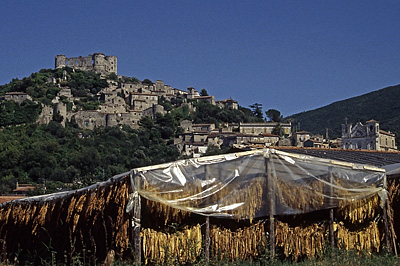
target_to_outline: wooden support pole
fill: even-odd
[[[206,264],[207,265],[209,264],[210,256],[210,217],[208,216],[206,216],[206,224],[205,222],[206,227],[205,230],[204,253]],[[210,178],[210,172],[209,165],[205,165],[204,169],[205,179],[208,181]],[[209,203],[209,198],[207,198],[207,202]],[[218,171],[220,171],[220,168],[218,168]]]
[[[136,192],[134,181],[134,177],[136,176],[136,172],[131,171],[130,176],[130,184],[132,189],[132,193],[130,195],[129,202],[126,210],[128,213],[132,213],[132,222],[131,224],[133,229],[132,232],[133,233],[132,237],[133,245],[134,259],[136,265],[141,265],[141,239],[140,235],[141,231],[141,198],[137,191]]]
[[[270,254],[272,260],[275,256],[275,227],[274,223],[275,223],[273,215],[269,215],[269,219],[270,223],[269,225],[270,249]]]
[[[390,230],[392,238],[393,243],[393,247],[395,256],[398,256],[397,247],[395,231],[394,230],[393,219],[391,218],[393,214],[391,213],[393,209],[391,208],[390,204],[389,199],[386,200],[387,208],[387,212],[389,223]]]
[[[334,224],[333,226],[334,220],[334,211],[332,207],[329,211],[329,231],[330,243],[332,250],[335,246],[334,226]],[[330,205],[332,206],[333,188],[333,177],[332,168],[330,165],[329,170],[329,174],[330,190],[329,188],[330,196]]]
[[[275,258],[275,222],[274,218],[275,210],[275,177],[272,173],[270,159],[266,158],[265,161],[266,168],[267,172],[267,181],[268,191],[269,213],[269,246],[271,259]]]
[[[209,264],[210,254],[210,220],[208,215],[206,218],[206,225],[205,242],[205,260],[207,265]]]
[[[137,195],[137,197],[135,201],[133,213],[133,220],[132,225],[133,223],[134,239],[134,251],[135,261],[136,265],[141,265],[141,239],[140,235],[141,229],[141,199],[140,195]]]
[[[383,209],[383,213],[384,225],[385,235],[386,245],[390,254],[392,254],[392,246],[390,240],[390,235],[388,219],[388,202],[387,198],[384,202]],[[383,187],[385,190],[386,192],[387,190],[387,178],[386,173],[384,176]],[[394,242],[393,244],[395,244]]]
[[[330,242],[331,248],[333,248],[335,247],[335,243],[334,228],[334,210],[331,208],[329,211],[330,215],[329,228]]]
[[[383,211],[384,226],[385,232],[385,237],[386,245],[390,254],[392,254],[392,246],[390,240],[390,234],[388,221],[387,208],[387,201],[385,201]]]

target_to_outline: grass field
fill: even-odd
[[[269,258],[264,258],[254,261],[237,261],[233,262],[229,261],[213,261],[212,259],[208,265],[213,266],[229,266],[227,265],[243,266],[247,265],[254,266],[326,266],[365,266],[377,266],[396,265],[400,265],[400,258],[386,253],[384,254],[360,254],[354,251],[336,250],[329,250],[331,251],[326,251],[322,258],[308,259],[297,262],[290,261],[272,260]],[[112,264],[118,266],[133,265],[132,262],[117,261]],[[204,260],[190,265],[203,266],[207,265]],[[163,264],[166,265],[179,265],[172,261]]]

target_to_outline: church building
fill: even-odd
[[[379,129],[379,122],[374,120],[368,120],[365,125],[358,121],[354,126],[351,124],[342,124],[342,147],[345,149],[363,149],[368,150],[391,151],[397,151],[397,147],[395,141],[395,134]]]

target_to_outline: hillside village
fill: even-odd
[[[142,118],[147,116],[154,119],[157,113],[164,114],[168,112],[159,101],[178,102],[192,111],[196,108],[192,103],[198,101],[204,101],[220,108],[237,110],[239,106],[238,102],[232,99],[216,100],[214,96],[199,92],[191,86],[185,91],[177,89],[165,84],[162,80],[158,80],[154,83],[148,80],[142,81],[123,76],[117,76],[117,57],[96,53],[85,57],[74,57],[68,58],[64,55],[56,55],[55,60],[55,69],[64,69],[62,78],[49,78],[47,82],[61,89],[52,101],[52,105],[42,105],[42,111],[37,122],[41,124],[48,124],[57,115],[64,126],[67,121],[75,121],[80,128],[92,130],[98,128],[128,126],[132,128],[139,128],[139,122]],[[174,141],[174,145],[178,148],[181,154],[190,157],[198,157],[205,153],[209,147],[214,146],[219,148],[223,146],[242,149],[255,147],[284,146],[334,148],[379,150],[391,151],[397,150],[394,134],[380,129],[379,122],[374,120],[366,121],[364,126],[359,120],[354,126],[346,122],[342,127],[342,137],[334,140],[329,140],[328,136],[314,135],[304,131],[293,130],[291,122],[228,123],[216,128],[215,124],[197,124],[189,120],[183,120],[180,125],[183,131]],[[80,110],[73,104],[78,98],[73,96],[70,88],[60,85],[70,78],[64,67],[98,73],[104,78],[107,78],[108,86],[92,96],[97,98],[101,102],[96,110]],[[4,99],[19,103],[33,99],[25,92],[7,92]],[[68,103],[73,103],[69,108]],[[114,76],[118,78],[109,79]]]

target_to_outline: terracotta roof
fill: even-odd
[[[260,135],[258,134],[244,133],[238,133],[237,136],[240,137],[257,137]]]
[[[14,192],[26,192],[34,190],[36,187],[34,185],[28,184],[21,184],[17,185],[17,188],[12,191]]]
[[[305,131],[297,131],[299,132],[294,132],[294,134],[311,134],[309,132]]]
[[[268,137],[280,137],[277,135],[273,134],[262,133],[259,135],[263,136]]]
[[[271,121],[267,122],[263,122],[245,123],[239,123],[239,126],[242,127],[247,127],[258,126],[262,126],[267,127],[265,126],[272,127],[270,126],[274,127],[279,124],[277,123],[279,122],[274,122]],[[283,126],[289,126],[290,124],[291,123],[284,122],[280,122],[280,125]]]
[[[382,130],[379,130],[379,133],[392,136],[396,136],[394,135],[396,134]]]

